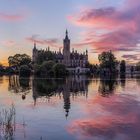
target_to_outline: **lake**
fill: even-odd
[[[97,77],[88,77],[84,76],[68,77],[64,79],[48,79],[38,78],[32,77],[23,79],[16,76],[4,76],[0,78],[0,110],[6,109],[11,107],[12,104],[15,107],[16,113],[14,129],[13,133],[5,132],[1,131],[0,135],[0,139],[15,140],[139,140],[140,138],[140,76],[131,76],[115,78],[101,79]]]

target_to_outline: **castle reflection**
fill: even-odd
[[[65,116],[68,117],[71,106],[71,101],[78,97],[83,97],[87,98],[88,96],[88,88],[90,83],[97,83],[96,86],[98,86],[98,91],[101,96],[106,97],[111,96],[109,95],[115,94],[115,91],[119,84],[122,88],[125,88],[125,83],[126,77],[124,76],[120,76],[120,80],[117,79],[119,78],[113,77],[114,78],[111,77],[107,79],[105,78],[100,78],[100,80],[97,79],[99,78],[94,78],[94,80],[88,79],[90,77],[82,76],[73,76],[67,77],[64,79],[43,79],[36,77],[34,77],[23,79],[17,76],[10,76],[9,79],[9,85],[8,89],[13,93],[20,94],[22,99],[25,100],[28,93],[32,93],[32,96],[34,101],[34,105],[35,107],[38,102],[37,99],[47,99],[48,101],[53,100],[53,98],[57,97],[61,100],[63,100],[64,105],[63,105],[65,112]]]
[[[76,77],[78,76],[74,77],[68,77],[64,79],[43,79],[33,78],[33,95],[34,103],[36,106],[36,102],[37,98],[44,97],[48,98],[50,100],[52,96],[59,96],[60,98],[63,97],[64,103],[64,108],[66,113],[65,116],[68,117],[70,108],[71,108],[71,98],[73,99],[78,96],[84,96],[86,99],[88,95],[88,86],[90,82],[85,76]]]
[[[22,131],[26,132],[27,134],[25,139],[35,139],[40,137],[38,136],[43,136],[39,139],[49,138],[51,139],[54,134],[54,130],[57,135],[55,138],[63,139],[60,135],[66,134],[68,136],[63,136],[67,139],[101,139],[139,139],[140,135],[139,131],[140,121],[140,114],[138,110],[140,109],[140,100],[139,96],[140,86],[140,75],[120,75],[117,77],[89,77],[83,76],[71,77],[67,77],[64,79],[43,79],[35,77],[30,77],[30,79],[22,79],[17,76],[5,77],[0,77],[1,97],[1,104],[4,105],[11,103],[9,99],[12,97],[12,100],[15,104],[18,113],[17,122],[20,122],[21,118],[26,118],[23,121],[23,126],[16,127],[16,131],[12,136],[16,135]],[[10,92],[7,91],[7,84],[9,84],[8,88]],[[65,121],[65,117],[68,117],[68,121]],[[24,101],[20,100],[24,99]]]

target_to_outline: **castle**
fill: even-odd
[[[88,62],[88,53],[87,49],[86,51],[82,53],[79,53],[75,50],[73,48],[71,52],[70,47],[71,47],[70,44],[70,40],[68,36],[68,32],[66,29],[66,35],[64,40],[63,41],[63,51],[59,50],[58,52],[51,52],[54,54],[55,58],[56,59],[58,63],[60,63],[64,64],[67,68],[67,70],[71,73],[76,74],[80,74],[84,73],[83,74],[89,71],[89,68],[87,68]],[[36,48],[36,44],[34,44],[32,60],[33,60],[33,63],[36,63],[38,56],[41,52],[46,52],[46,53],[50,51],[49,46],[48,49],[44,50],[39,50]]]

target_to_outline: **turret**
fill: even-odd
[[[86,54],[88,57],[88,50],[86,48]]]
[[[50,51],[50,47],[48,45],[48,51]]]
[[[36,42],[34,42],[34,46],[33,50],[37,50],[36,47]]]
[[[74,47],[72,50],[72,53],[74,53]]]
[[[68,36],[68,32],[66,28],[66,35],[65,39],[69,39]]]
[[[37,50],[36,46],[36,42],[34,42],[33,54],[32,52],[33,56],[32,54],[32,59],[34,63],[36,62]]]
[[[59,53],[61,53],[61,48],[59,48]]]
[[[88,62],[88,50],[86,48],[86,65]]]

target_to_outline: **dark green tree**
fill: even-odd
[[[34,64],[33,68],[34,66],[33,70],[34,68],[34,74],[36,75],[40,75],[41,71],[41,65],[35,64]]]
[[[31,62],[31,57],[26,54],[17,54],[13,56],[9,56],[8,60],[9,66],[14,66],[18,68],[22,65],[29,65]]]
[[[90,71],[90,72],[94,74],[98,74],[98,70],[99,70],[97,63],[95,66],[95,64],[91,64],[89,65]]]
[[[56,77],[57,76],[65,76],[67,73],[66,66],[62,64],[58,63],[53,66],[53,71]]]
[[[0,62],[0,74],[4,74],[5,70],[2,64]]]
[[[20,68],[19,73],[21,77],[29,77],[31,73],[31,71],[29,67],[30,66],[24,65],[20,66]]]
[[[101,70],[104,69],[108,69],[110,73],[118,71],[117,70],[117,68],[118,62],[116,58],[112,52],[110,51],[108,52],[104,52],[101,54],[100,54],[98,58],[99,60]]]
[[[126,71],[126,64],[125,60],[122,60],[120,64],[120,73],[125,73]]]
[[[55,64],[55,62],[53,61],[44,61],[40,68],[40,71],[41,75],[52,75],[53,73],[53,67]]]
[[[55,55],[50,51],[44,52],[46,51],[43,51],[39,53],[37,57],[37,64],[40,65],[45,61],[43,60],[48,61],[55,61]]]

